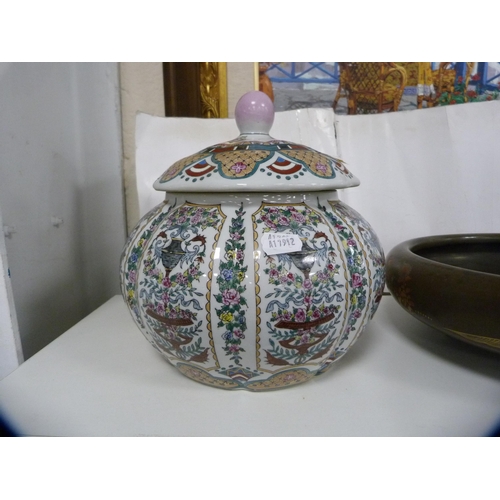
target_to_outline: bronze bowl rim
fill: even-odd
[[[393,251],[408,252],[414,259],[424,261],[429,265],[434,265],[441,268],[448,269],[452,272],[457,272],[456,269],[461,272],[482,275],[482,274],[500,278],[500,274],[481,271],[444,263],[431,259],[416,253],[419,250],[432,248],[440,246],[463,244],[472,242],[479,243],[500,243],[500,233],[458,233],[456,234],[433,235],[415,238],[401,242],[392,249],[388,255],[388,260]]]

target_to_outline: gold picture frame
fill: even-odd
[[[202,114],[204,118],[228,118],[228,112],[227,72],[227,63],[223,62],[200,62],[200,93],[202,105]]]
[[[173,117],[226,118],[230,116],[238,99],[245,93],[259,88],[258,63],[195,62],[162,62],[165,111],[165,116]]]

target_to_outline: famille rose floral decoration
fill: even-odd
[[[250,92],[241,98],[236,108],[236,120],[241,133],[237,139],[213,146],[175,163],[154,184],[155,189],[167,191],[165,201],[144,216],[130,236],[121,259],[121,285],[124,298],[138,327],[150,343],[172,364],[190,379],[218,388],[260,391],[288,387],[308,380],[327,371],[357,340],[376,311],[383,292],[385,281],[383,251],[371,226],[356,212],[338,199],[337,190],[360,184],[341,161],[301,145],[274,139],[268,135],[274,118],[273,103],[262,92]]]

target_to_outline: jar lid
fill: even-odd
[[[153,185],[156,190],[174,192],[278,192],[323,191],[359,186],[359,180],[347,170],[343,161],[302,145],[272,138],[269,133],[274,120],[274,105],[270,98],[261,91],[253,91],[242,96],[236,105],[235,116],[240,135],[236,139],[206,148],[197,153],[175,162]]]

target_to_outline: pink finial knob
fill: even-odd
[[[235,109],[235,116],[236,122],[241,134],[268,134],[272,126],[274,119],[274,106],[272,101],[265,93],[258,91],[252,91],[243,95],[239,100]]]

